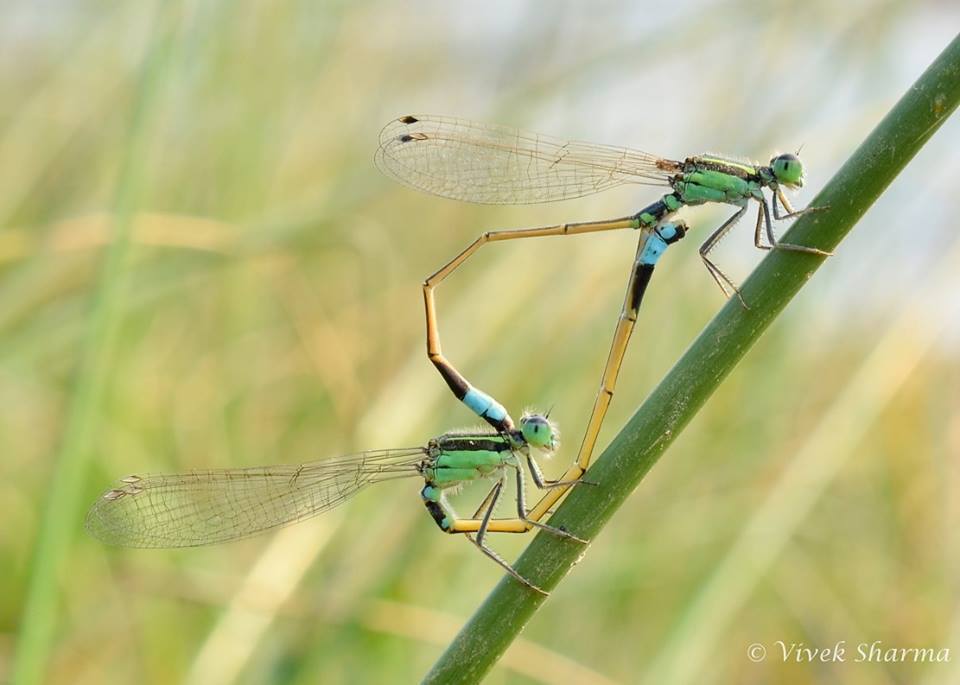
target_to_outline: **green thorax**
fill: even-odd
[[[525,451],[526,446],[514,436],[486,433],[454,433],[441,436],[429,442],[427,457],[422,467],[422,474],[426,483],[442,489],[448,488],[492,475],[507,465],[515,462],[516,458],[515,451]]]
[[[761,167],[744,162],[710,155],[703,155],[687,158],[681,165],[681,172],[675,176],[671,183],[685,204],[701,204],[709,202],[734,203],[757,196],[766,181],[766,175]]]

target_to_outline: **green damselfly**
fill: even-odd
[[[434,115],[408,115],[395,120],[383,128],[374,162],[385,174],[412,188],[450,199],[489,204],[529,204],[577,198],[624,184],[635,184],[667,187],[671,191],[633,215],[611,220],[486,232],[423,283],[426,313],[428,356],[458,397],[495,427],[510,426],[510,417],[495,406],[494,418],[484,414],[488,396],[475,390],[442,354],[433,290],[482,246],[490,242],[558,235],[572,235],[621,229],[641,229],[641,243],[628,286],[628,292],[601,381],[600,388],[577,459],[562,479],[574,483],[587,469],[610,399],[643,291],[652,272],[653,262],[643,274],[639,254],[660,240],[660,252],[686,232],[685,224],[668,222],[683,206],[716,203],[735,205],[738,210],[709,236],[699,249],[706,268],[725,295],[737,294],[743,306],[747,306],[734,283],[709,259],[709,253],[747,211],[751,200],[759,204],[753,244],[760,249],[777,248],[817,256],[830,254],[816,248],[779,242],[774,235],[772,220],[790,219],[823,207],[794,211],[783,190],[802,187],[805,173],[797,153],[778,154],[766,166],[713,155],[696,155],[678,161],[627,148],[564,140],[508,127]],[[528,516],[539,520],[563,494],[562,488],[549,491]],[[770,190],[773,199],[768,202],[763,189]]]
[[[559,432],[547,415],[525,414],[514,431],[450,432],[430,440],[425,446],[369,451],[305,464],[197,471],[183,474],[130,476],[98,498],[86,516],[86,530],[109,545],[144,548],[169,548],[199,546],[238,540],[321,514],[348,500],[368,485],[394,479],[422,478],[421,499],[439,528],[448,533],[464,533],[477,547],[519,581],[539,592],[544,592],[524,578],[485,543],[486,532],[524,532],[533,526],[581,543],[585,541],[563,530],[527,518],[525,498],[525,461],[538,488],[563,487],[567,483],[544,480],[533,450],[549,456],[558,448]],[[464,484],[487,478],[495,481],[471,520],[458,518],[446,495]],[[518,525],[506,526],[492,518],[510,472],[514,472]]]
[[[382,172],[415,189],[451,199],[484,204],[528,204],[574,199],[625,184],[669,187],[673,190],[629,218],[585,223],[578,232],[591,232],[621,228],[620,221],[631,221],[631,228],[651,227],[673,215],[681,206],[717,203],[736,205],[739,209],[704,241],[699,252],[711,275],[727,296],[739,290],[710,259],[707,255],[747,211],[750,200],[759,203],[754,242],[758,249],[777,248],[823,256],[831,253],[815,248],[778,242],[771,221],[794,218],[823,207],[794,211],[782,189],[802,188],[805,170],[797,154],[787,153],[774,156],[766,166],[731,158],[704,154],[677,161],[628,148],[564,140],[507,127],[442,116],[408,115],[395,120],[383,128],[375,161]],[[768,202],[762,191],[769,188],[773,201]],[[764,231],[768,244],[761,242]]]

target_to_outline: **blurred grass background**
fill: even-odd
[[[107,550],[81,531],[82,508],[122,474],[313,460],[359,449],[409,445],[473,421],[425,360],[419,281],[485,229],[622,216],[655,198],[655,191],[632,187],[569,203],[523,208],[474,207],[415,194],[381,177],[370,162],[379,128],[400,113],[438,112],[526,127],[561,136],[640,147],[672,157],[710,150],[766,159],[802,144],[809,182],[794,204],[803,205],[950,39],[960,14],[950,2],[685,2],[668,9],[626,2],[352,3],[58,3],[12,3],[4,13],[0,70],[0,422],[0,680],[11,676],[22,629],[36,619],[25,604],[52,482],[67,490],[50,507],[68,549],[45,600],[56,608],[47,683],[359,683],[417,681],[500,574],[465,541],[440,535],[420,505],[415,482],[380,486],[328,516],[249,542],[184,552]],[[960,649],[958,451],[960,245],[955,238],[960,124],[951,120],[922,152],[702,412],[524,633],[490,682],[742,682],[953,683],[959,676],[952,664],[752,664],[745,655],[749,643],[859,644]],[[438,292],[445,353],[474,381],[513,409],[553,407],[568,445],[550,471],[559,474],[585,427],[637,237],[626,234],[490,247]],[[611,436],[722,302],[690,244],[658,266],[603,435]],[[717,258],[740,280],[758,258],[745,227],[723,243]],[[718,223],[725,210],[700,209],[684,215],[697,228]],[[127,227],[131,245],[106,272],[110,249]],[[495,546],[511,558],[526,541],[502,536]]]

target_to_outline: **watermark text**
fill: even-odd
[[[750,661],[758,663],[770,658],[784,662],[807,663],[867,663],[950,663],[952,657],[950,647],[906,647],[890,645],[880,641],[852,643],[842,640],[830,645],[822,646],[809,645],[802,642],[788,642],[778,640],[768,644],[758,643],[750,644],[747,648],[747,656]]]

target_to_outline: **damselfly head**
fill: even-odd
[[[799,188],[803,186],[804,178],[804,171],[802,163],[797,154],[791,153],[783,153],[771,159],[770,164],[771,171],[778,182],[783,185],[794,188]]]
[[[520,417],[519,428],[522,435],[527,444],[542,451],[549,453],[556,451],[559,446],[559,430],[555,423],[546,416],[535,413],[525,413]]]

